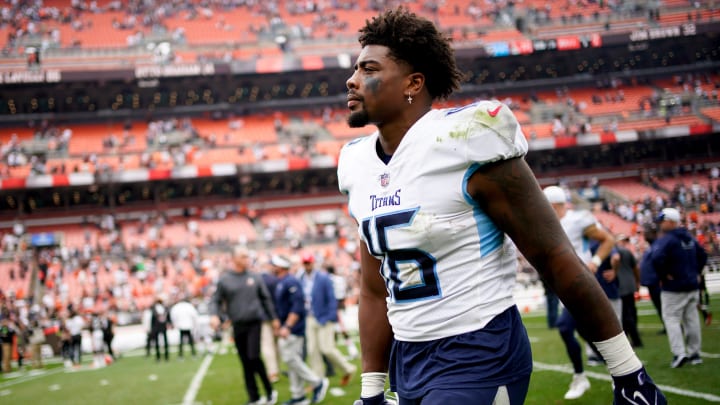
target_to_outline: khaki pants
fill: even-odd
[[[661,291],[662,315],[666,329],[671,351],[674,356],[691,356],[699,353],[701,349],[701,329],[697,307],[699,300],[699,294],[697,290],[687,292],[677,292]]]
[[[42,368],[43,366],[41,351],[42,344],[31,344],[32,363],[34,368]]]
[[[323,325],[319,324],[314,316],[307,316],[306,321],[307,355],[309,365],[313,372],[322,378],[325,376],[325,366],[321,357],[324,356],[338,369],[340,376],[352,374],[356,371],[356,367],[345,358],[336,346],[335,337],[335,322],[328,322]]]
[[[290,388],[291,398],[295,399],[304,397],[305,393],[305,384],[310,383],[314,387],[322,382],[322,378],[315,374],[302,360],[302,356],[304,341],[303,337],[289,334],[288,338],[279,338],[279,346],[281,357],[288,367],[288,375],[290,383]]]
[[[2,343],[2,371],[6,373],[11,371],[12,349],[12,344],[8,343]]]
[[[261,330],[261,352],[265,365],[267,374],[270,379],[276,379],[280,371],[279,364],[279,359],[276,339],[273,332],[271,321],[266,321],[262,323]]]

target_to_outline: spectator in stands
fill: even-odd
[[[700,364],[701,334],[699,316],[697,308],[699,302],[700,276],[707,261],[707,253],[682,225],[680,212],[674,208],[664,208],[658,218],[662,233],[655,243],[650,258],[653,268],[657,273],[661,283],[662,316],[664,321],[673,358],[670,364],[672,368],[679,368],[688,361],[692,364]]]
[[[273,319],[273,328],[277,333],[280,325],[276,315],[272,299],[264,283],[259,275],[250,271],[250,252],[244,246],[235,246],[232,255],[232,269],[224,272],[218,281],[216,289],[211,302],[211,325],[214,330],[220,325],[220,317],[223,306],[227,315],[232,323],[235,343],[244,371],[245,387],[250,400],[249,405],[265,404],[265,398],[261,398],[257,386],[256,375],[260,377],[268,397],[272,397],[273,388],[267,374],[265,366],[260,354],[261,323],[263,319]]]
[[[635,304],[635,294],[638,290],[640,285],[640,272],[639,267],[634,255],[628,248],[629,239],[626,235],[622,234],[618,236],[614,252],[611,259],[612,266],[617,275],[619,286],[619,294],[622,305],[622,314],[621,319],[624,331],[625,331],[634,347],[642,347],[642,341],[639,334],[637,326],[637,312]]]
[[[342,374],[340,385],[347,385],[357,368],[347,360],[337,348],[335,338],[335,330],[337,323],[337,302],[332,281],[328,274],[315,267],[315,258],[312,253],[307,252],[302,255],[303,271],[299,277],[304,292],[307,315],[306,321],[307,353],[308,361],[311,368],[317,375],[324,376],[326,372],[323,362],[323,356],[327,359],[333,367],[339,370]]]
[[[274,292],[274,300],[278,313],[278,317],[282,325],[278,332],[280,352],[282,358],[288,368],[288,375],[290,382],[290,388],[291,400],[287,403],[292,404],[307,403],[305,396],[305,383],[311,383],[313,388],[313,403],[321,401],[325,397],[329,384],[327,378],[323,378],[312,371],[305,363],[302,358],[305,340],[306,318],[305,299],[301,283],[290,272],[291,263],[287,258],[275,255],[271,257],[271,265],[278,278],[277,287]]]

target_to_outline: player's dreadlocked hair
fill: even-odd
[[[455,90],[459,88],[463,75],[457,68],[453,51],[450,46],[449,39],[440,33],[432,22],[413,13],[402,7],[388,10],[370,20],[366,20],[366,25],[359,30],[360,35],[358,39],[362,47],[369,45],[379,45],[388,47],[391,57],[406,62],[417,72],[424,74],[426,86],[433,100],[446,98]]]

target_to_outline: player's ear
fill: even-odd
[[[414,95],[419,94],[422,89],[424,85],[425,79],[424,74],[418,72],[414,72],[408,75],[408,85],[406,90],[406,94]]]

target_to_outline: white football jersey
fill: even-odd
[[[595,225],[597,221],[590,211],[584,210],[578,210],[568,209],[560,222],[576,253],[584,263],[590,263],[592,256],[590,249],[590,241],[584,235],[585,229],[591,225]]]
[[[498,102],[484,101],[455,109],[431,110],[414,124],[406,134],[387,165],[377,155],[376,148],[379,132],[353,141],[343,147],[338,165],[339,190],[349,195],[349,212],[359,223],[359,231],[370,252],[382,261],[381,272],[388,290],[388,317],[396,339],[403,341],[427,341],[473,331],[484,327],[492,318],[514,304],[512,293],[517,269],[517,254],[513,243],[490,219],[466,192],[466,184],[471,175],[483,164],[526,155],[527,143],[515,117],[508,107]]]

